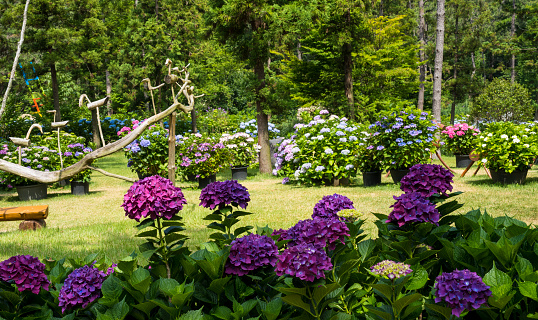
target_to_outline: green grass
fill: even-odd
[[[29,202],[20,202],[15,193],[0,193],[0,207],[49,204],[49,215],[46,228],[38,231],[18,231],[18,222],[0,222],[0,261],[18,253],[57,259],[67,256],[79,258],[95,252],[105,254],[114,261],[130,254],[141,240],[134,238],[136,221],[128,219],[120,206],[130,183],[94,173],[90,187],[90,196],[72,196],[67,188],[49,189],[48,199]],[[398,186],[392,183],[391,178],[384,175],[381,187],[363,188],[361,178],[356,178],[350,187],[302,187],[280,184],[281,180],[271,176],[259,174],[256,170],[249,170],[249,179],[241,183],[248,188],[252,200],[247,209],[255,214],[242,220],[241,224],[286,228],[292,226],[299,220],[309,218],[316,203],[325,195],[337,193],[345,195],[353,201],[358,211],[365,213],[372,218],[371,211],[388,214],[394,201],[392,196],[402,194]],[[464,178],[455,177],[454,191],[465,191],[457,199],[466,205],[458,212],[464,213],[475,208],[486,208],[489,213],[495,216],[507,215],[532,223],[538,223],[538,169],[529,170],[526,186],[502,186],[493,184],[482,169],[476,177],[471,177],[473,170]],[[198,206],[200,191],[195,183],[179,181],[177,185],[182,189],[189,204],[180,213],[184,218],[191,247],[207,239],[209,232],[204,226],[208,223],[202,219],[211,211]],[[126,166],[126,159],[119,153],[99,160],[99,166],[108,171],[126,176],[135,177]],[[230,170],[225,170],[217,176],[220,181],[231,178]],[[450,164],[454,164],[454,158],[447,158]],[[464,169],[456,169],[460,174]]]

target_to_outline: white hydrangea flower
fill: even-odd
[[[508,140],[508,136],[506,134],[502,134],[504,135],[500,135],[502,136],[499,138],[504,139]]]

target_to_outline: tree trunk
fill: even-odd
[[[345,94],[347,99],[348,107],[348,117],[352,120],[356,119],[355,118],[354,102],[353,89],[352,66],[352,52],[350,43],[344,43],[343,47],[344,73],[344,80]]]
[[[109,98],[107,102],[107,113],[109,116],[113,114],[113,111],[111,107],[111,101],[110,97],[111,97],[112,88],[110,78],[110,73],[108,69],[106,71],[106,89],[107,95]]]
[[[53,101],[54,109],[56,110],[55,117],[55,121],[59,122],[60,120],[61,122],[61,115],[59,103],[59,90],[56,70],[55,63],[50,64],[51,76],[51,82],[53,93]]]
[[[302,61],[302,57],[301,44],[300,38],[299,37],[297,44],[297,59],[300,61]]]
[[[350,120],[355,120],[354,100],[353,91],[352,65],[352,50],[351,43],[348,42],[343,44],[343,50],[344,72],[344,82],[345,94],[347,99],[348,107],[348,116]],[[351,16],[349,8],[344,15],[345,21],[351,26]]]
[[[515,10],[516,10],[515,0],[513,0],[513,11],[511,21],[511,39],[512,43],[514,42],[515,30],[515,22],[516,14]],[[512,51],[511,60],[511,84],[513,85],[515,81],[515,55]]]
[[[261,147],[259,157],[259,169],[261,173],[266,173],[268,174],[272,172],[272,167],[270,159],[269,132],[268,134],[268,115],[264,112],[263,107],[264,97],[260,93],[265,86],[265,76],[264,63],[262,59],[258,58],[255,63],[254,71],[259,83],[256,88],[256,101],[257,117],[258,139],[258,143]]]
[[[193,110],[191,110],[191,129],[192,133],[196,133],[198,131],[197,126],[197,117],[195,109],[193,107]]]
[[[23,21],[21,29],[20,37],[19,42],[17,47],[17,51],[13,63],[6,91],[5,92],[0,109],[0,118],[1,118],[5,110],[6,105],[9,94],[12,84],[13,78],[15,77],[16,69],[20,54],[23,42],[24,42],[24,37],[26,26],[27,18],[27,14],[30,0],[27,0],[23,14]]]
[[[441,104],[442,82],[442,71],[443,57],[444,35],[445,4],[445,0],[437,0],[437,24],[436,31],[435,68],[433,86],[433,98],[432,111],[434,119],[438,122],[442,121],[441,120]]]
[[[419,79],[420,83],[419,87],[418,104],[418,109],[423,110],[424,108],[424,99],[425,83],[424,85],[426,75],[425,56],[424,49],[425,51],[425,29],[424,6],[424,0],[419,0],[419,39],[420,43],[419,56],[420,61],[419,72],[420,72]]]
[[[451,112],[450,121],[451,125],[454,125],[455,119],[456,100],[457,96],[457,70],[459,47],[459,38],[458,29],[459,19],[458,10],[458,6],[456,3],[455,8],[455,13],[456,17],[455,22],[455,47],[454,64],[454,68],[453,77],[454,85],[452,86],[453,94],[453,99],[451,107]]]

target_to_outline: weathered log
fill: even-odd
[[[40,229],[46,227],[46,223],[44,219],[41,219],[37,220],[28,220],[22,221],[19,225],[19,229],[20,231],[29,230],[35,230]]]

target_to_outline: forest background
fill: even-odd
[[[315,105],[357,121],[371,121],[377,112],[395,105],[412,104],[427,110],[432,109],[432,91],[438,2],[444,2],[446,10],[441,112],[444,118],[468,112],[473,100],[489,82],[497,78],[504,78],[523,85],[531,95],[536,119],[538,111],[538,0],[441,0],[435,1],[363,0],[298,0],[290,1],[268,0],[117,0],[31,0],[27,28],[20,62],[28,77],[35,75],[40,77],[44,95],[40,101],[43,111],[56,108],[58,120],[92,117],[87,109],[78,107],[78,97],[85,92],[93,101],[108,94],[111,98],[104,115],[140,118],[152,114],[151,98],[140,81],[148,77],[154,86],[161,83],[168,69],[163,64],[168,57],[178,66],[190,64],[191,77],[198,93],[206,95],[196,100],[195,113],[220,108],[230,113],[264,113],[275,123],[293,122],[298,108]],[[0,4],[0,93],[5,91],[19,38],[25,1],[3,0]],[[6,110],[0,121],[6,123],[31,110],[31,94],[22,77],[21,68],[17,72]],[[169,86],[154,92],[158,111],[167,108],[172,101]]]

